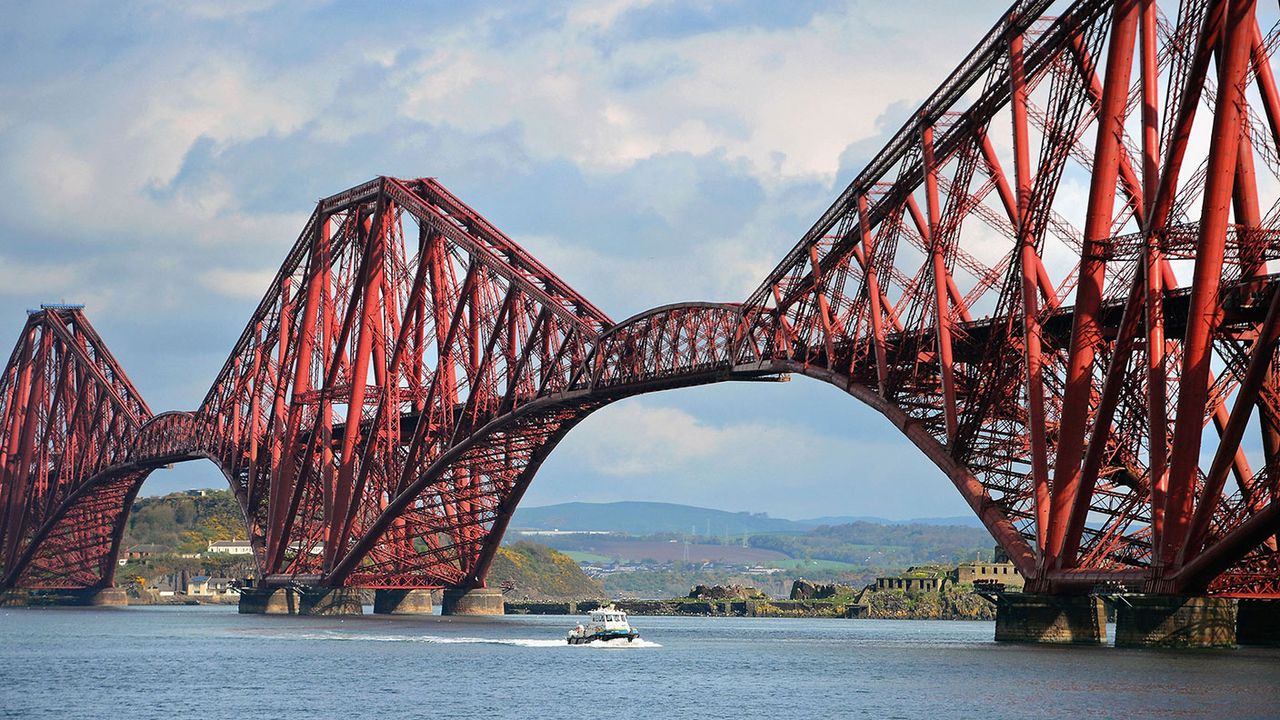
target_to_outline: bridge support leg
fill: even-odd
[[[504,614],[505,606],[502,593],[499,589],[485,588],[479,588],[470,590],[446,589],[443,596],[442,615],[465,615],[469,616],[500,615]]]
[[[373,612],[377,614],[404,615],[428,615],[433,614],[434,608],[431,589],[380,589],[375,592]]]
[[[1235,645],[1237,614],[1235,600],[1225,598],[1158,596],[1125,596],[1116,603],[1116,647],[1230,647]]]
[[[1255,645],[1280,646],[1280,600],[1254,599],[1240,599],[1237,606],[1237,643],[1241,645]]]
[[[361,591],[357,588],[308,588],[303,590],[280,587],[262,587],[242,590],[239,602],[239,612],[245,614],[327,616],[363,614]]]
[[[1103,602],[1100,598],[1091,596],[1057,596],[1010,593],[998,597],[995,641],[1058,644],[1101,644],[1106,638],[1106,616]]]

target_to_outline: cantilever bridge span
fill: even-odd
[[[0,381],[0,589],[109,587],[129,506],[149,471],[172,462],[206,458],[220,466],[240,503],[261,576],[269,583],[390,588],[480,588],[507,521],[542,461],[578,421],[608,403],[644,392],[797,373],[832,383],[883,414],[941,469],[1039,593],[1071,594],[1116,584],[1150,593],[1280,597],[1280,395],[1277,391],[1280,284],[1267,267],[1280,256],[1280,104],[1270,59],[1280,35],[1247,0],[1188,0],[1168,8],[1146,0],[1018,1],[744,302],[670,304],[616,323],[434,180],[381,177],[319,202],[200,407],[154,415],[78,308],[53,306],[31,313]]]

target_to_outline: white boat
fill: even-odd
[[[633,641],[639,637],[638,631],[629,624],[626,613],[610,605],[590,611],[587,623],[580,623],[568,633],[567,640],[568,644],[584,644],[599,640],[604,641],[620,640]]]

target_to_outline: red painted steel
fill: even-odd
[[[129,505],[149,471],[163,464],[205,457],[222,468],[243,510],[260,573],[268,582],[377,587],[481,587],[512,513],[547,455],[578,422],[607,403],[644,392],[796,372],[834,385],[877,410],[940,468],[1038,592],[1083,593],[1100,583],[1124,583],[1149,592],[1280,597],[1280,403],[1275,375],[1280,327],[1280,284],[1266,266],[1280,256],[1280,101],[1270,64],[1280,27],[1260,28],[1251,0],[1184,0],[1175,9],[1147,0],[1081,0],[1061,8],[1048,0],[1019,0],[742,304],[690,303],[660,307],[617,324],[433,179],[379,178],[320,201],[201,405],[194,411],[152,415],[78,309],[54,306],[32,313],[0,381],[0,588],[109,586]]]

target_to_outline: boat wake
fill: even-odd
[[[444,645],[461,644],[482,644],[534,648],[569,647],[590,648],[659,648],[660,644],[640,639],[627,643],[625,640],[597,641],[572,647],[562,639],[455,637],[431,635],[379,635],[326,631],[294,634],[276,634],[261,637],[267,639],[307,640],[318,641],[375,642],[407,642]]]
[[[569,645],[563,642],[567,647],[590,648],[609,648],[614,649],[637,648],[659,648],[663,646],[657,643],[640,639],[636,639],[629,642],[624,639],[616,639],[612,640],[597,640],[587,643],[576,645]]]

